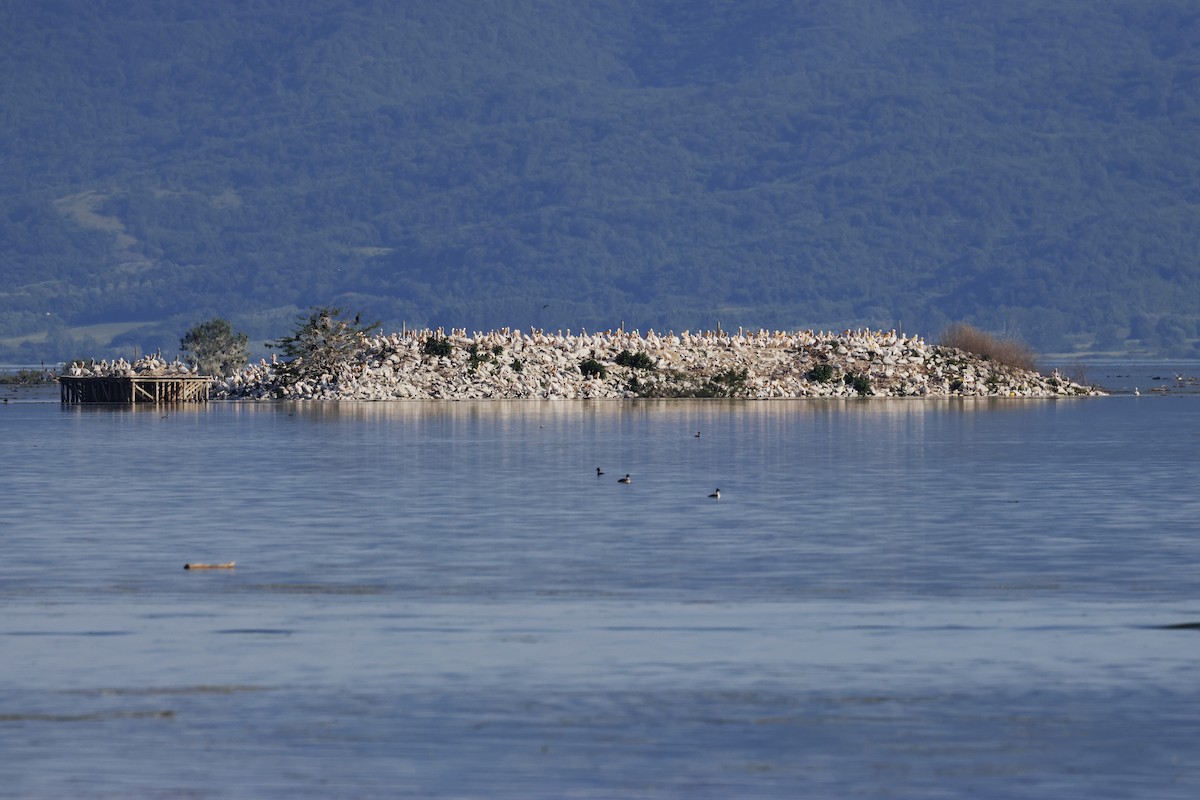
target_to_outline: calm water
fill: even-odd
[[[1200,630],[1162,628],[1200,620],[1200,396],[1148,395],[1053,401],[554,402],[230,405],[169,409],[70,407],[32,395],[0,408],[5,464],[0,487],[0,797],[327,797],[546,798],[963,797],[1194,798],[1200,790]],[[183,563],[236,561],[236,571],[183,571]]]

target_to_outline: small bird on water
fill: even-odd
[[[618,483],[627,484],[631,483],[631,477],[628,473],[623,478],[618,479]]]
[[[719,501],[720,497],[720,490],[718,487],[714,492],[708,495],[708,497]]]
[[[601,469],[601,468],[597,467],[596,469],[596,473],[597,477],[601,476],[605,474]]]
[[[694,438],[701,438],[701,432],[697,431]]]

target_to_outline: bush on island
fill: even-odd
[[[810,381],[820,383],[827,383],[832,381],[836,376],[836,371],[834,367],[827,363],[821,363],[813,367],[805,374],[805,378]]]
[[[453,343],[447,339],[434,334],[424,340],[422,347],[422,351],[424,354],[436,357],[448,357],[452,354],[454,347]]]
[[[478,343],[472,343],[469,347],[468,352],[469,356],[468,363],[468,371],[475,372],[480,364],[491,362],[495,360],[492,355],[481,352]]]
[[[736,369],[730,368],[713,376],[705,388],[707,396],[732,398],[741,396],[746,393],[749,374],[748,368]]]
[[[938,341],[941,346],[957,349],[1003,365],[1029,371],[1037,371],[1036,354],[1028,345],[1014,338],[1000,338],[982,331],[964,322],[950,324],[941,334]]]
[[[51,369],[44,368],[42,369],[21,369],[14,373],[0,376],[0,384],[22,386],[29,386],[54,383],[58,377],[57,373]],[[77,364],[91,359],[78,359],[71,363]]]
[[[654,361],[647,353],[643,352],[633,353],[626,349],[620,352],[614,360],[617,365],[628,367],[634,369],[640,369],[647,370],[654,369]]]
[[[582,374],[586,377],[598,377],[602,379],[607,378],[607,368],[594,358],[587,358],[580,362],[579,368]]]
[[[861,396],[865,396],[871,393],[871,386],[869,377],[864,374],[855,374],[847,373],[844,377],[844,383],[850,386]]]

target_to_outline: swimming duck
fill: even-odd
[[[604,473],[601,469],[601,468],[597,467],[596,469],[596,473],[597,477],[604,475]]]
[[[631,483],[631,477],[628,473],[623,478],[618,479],[618,483],[627,484]]]
[[[716,500],[720,500],[720,490],[718,487],[714,492],[707,496]]]

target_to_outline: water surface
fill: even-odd
[[[223,404],[178,408],[61,407],[55,402],[15,402],[0,409],[8,467],[0,477],[0,753],[0,795],[16,797],[849,797],[1194,797],[1200,785],[1195,737],[1200,631],[1163,626],[1200,621],[1195,450],[1200,443],[1200,402],[1192,395],[1148,395],[1049,401],[936,400]],[[229,562],[235,571],[183,571],[184,562]]]

